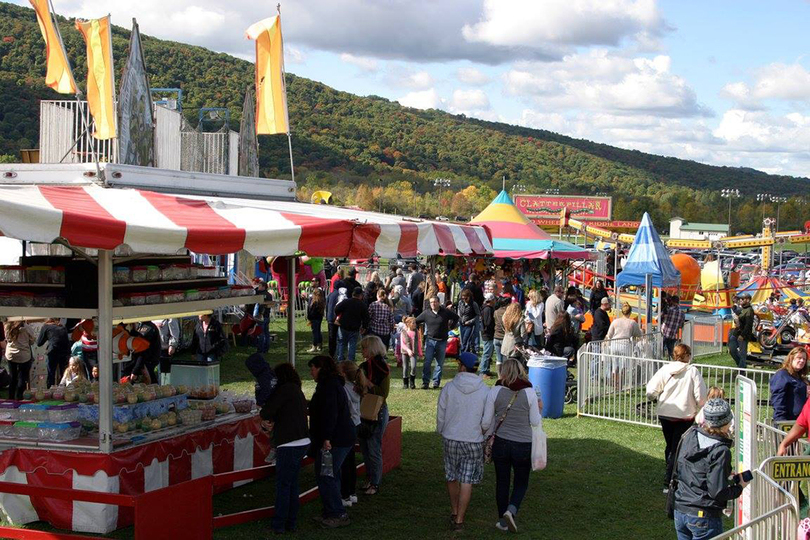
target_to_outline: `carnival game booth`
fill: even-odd
[[[146,387],[135,392],[135,402],[121,403],[121,395],[134,393],[113,382],[114,364],[120,357],[112,330],[117,322],[157,319],[204,312],[218,307],[262,301],[245,288],[217,286],[215,294],[201,295],[197,281],[209,279],[173,264],[149,265],[170,273],[142,277],[153,286],[151,293],[123,303],[114,275],[132,259],[186,256],[190,252],[218,255],[245,251],[258,256],[287,256],[293,268],[296,255],[362,258],[376,254],[386,257],[449,254],[477,256],[491,254],[491,243],[485,228],[420,221],[290,202],[296,189],[291,182],[219,175],[205,175],[121,165],[90,164],[86,165],[0,165],[0,234],[27,242],[64,245],[93,268],[75,272],[20,268],[1,275],[7,278],[0,286],[0,313],[3,317],[97,319],[100,383],[86,390],[85,403],[68,402],[55,390],[35,396],[32,403],[6,402],[0,404],[0,463],[0,481],[111,493],[138,494],[217,473],[246,469],[264,464],[268,439],[260,430],[257,412],[242,402],[198,407],[198,414],[190,412],[188,388]],[[17,525],[42,520],[61,528],[102,534],[132,523],[132,510],[112,505],[59,500],[40,496],[0,494],[0,511],[8,522]],[[71,424],[75,410],[83,406],[95,412],[95,427],[66,434],[56,424]],[[42,292],[28,282],[30,276],[48,281],[48,304],[42,304]],[[73,286],[96,291],[91,302],[68,294]],[[156,417],[148,426],[131,430],[133,418],[145,414]],[[287,324],[291,332],[288,359],[294,362],[294,317],[290,316]],[[205,388],[197,398],[216,398],[217,388]],[[189,420],[178,425],[177,418],[185,414]],[[159,418],[175,416],[174,425]],[[136,270],[129,267],[128,276],[131,281]]]

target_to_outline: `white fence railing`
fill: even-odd
[[[723,343],[723,318],[714,316],[702,316],[691,318],[685,321],[683,329],[681,342],[690,346],[694,358],[722,353]]]
[[[748,489],[752,489],[754,515],[749,522],[714,537],[713,540],[737,539],[742,540],[787,540],[795,538],[799,519],[799,507],[795,497],[782,486],[770,478],[768,465],[764,464],[761,469],[753,471],[754,478]]]
[[[656,427],[660,427],[656,412],[656,403],[646,397],[646,385],[654,373],[668,361],[656,358],[654,353],[659,350],[657,338],[645,336],[641,342],[624,342],[627,340],[614,340],[585,345],[579,350],[577,384],[579,415]],[[758,409],[760,419],[772,417],[768,401],[769,395],[769,382],[772,372],[768,371],[701,364],[695,363],[702,376],[707,387],[716,386],[723,389],[727,398],[733,403],[736,377],[742,375],[755,381],[759,398]],[[649,352],[649,356],[641,355]]]

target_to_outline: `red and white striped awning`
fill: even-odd
[[[63,239],[76,248],[113,249],[125,243],[136,253],[174,254],[186,249],[199,253],[216,254],[233,253],[243,249],[257,256],[292,255],[300,251],[312,256],[366,258],[375,254],[385,257],[446,254],[483,255],[492,252],[491,239],[484,227],[411,220],[399,217],[328,206],[286,202],[175,195],[132,189],[105,188],[97,185],[72,186],[4,185],[0,187],[0,234],[17,239],[47,243]]]

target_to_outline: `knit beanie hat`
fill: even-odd
[[[732,413],[729,404],[724,400],[720,398],[713,398],[708,401],[704,407],[703,411],[705,420],[705,426],[712,428],[719,428],[731,422],[732,418]]]

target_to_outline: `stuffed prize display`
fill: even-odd
[[[295,273],[295,285],[305,282],[309,282],[317,277],[322,287],[326,282],[323,258],[309,257],[305,256],[296,259]],[[274,257],[270,265],[270,271],[274,280],[282,290],[286,290],[288,285],[287,264],[287,257]]]

